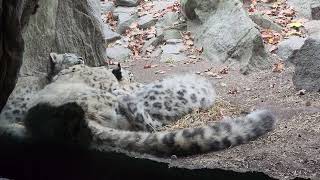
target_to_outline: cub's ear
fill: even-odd
[[[58,54],[53,52],[51,53],[50,54],[50,59],[55,65],[57,62],[57,60]]]
[[[113,75],[117,78],[118,81],[121,81],[122,80],[122,76],[121,67],[120,63],[118,63],[118,67],[112,70]]]

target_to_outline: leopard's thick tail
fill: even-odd
[[[232,119],[228,118],[211,125],[195,128],[188,128],[179,130],[150,133],[146,132],[139,132],[125,131],[102,127],[96,126],[93,121],[89,121],[89,125],[93,131],[95,141],[99,142],[99,145],[102,145],[115,147],[130,151],[133,151],[141,153],[153,154],[159,156],[182,155],[182,156],[187,155],[212,151],[217,151],[248,142],[248,141],[256,139],[257,137],[261,136],[274,129],[276,121],[275,116],[270,111],[264,110],[260,110],[251,113],[244,117]]]

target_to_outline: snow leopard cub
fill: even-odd
[[[211,82],[197,75],[176,75],[146,85],[130,94],[120,97],[119,100],[121,110],[130,120],[135,122],[135,130],[153,131],[177,120],[188,113],[192,112],[195,109],[206,109],[212,106],[216,97],[216,94]]]

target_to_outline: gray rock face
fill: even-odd
[[[226,62],[235,61],[240,62],[243,67],[241,71],[245,74],[249,72],[249,70],[260,68],[266,68],[269,64],[268,59],[268,55],[265,50],[263,42],[259,32],[255,27],[256,26],[251,20],[246,12],[242,7],[242,3],[237,0],[227,0],[223,1],[220,1],[214,11],[200,12],[201,16],[199,16],[203,24],[194,23],[190,24],[189,28],[195,36],[196,44],[200,44],[203,45],[204,51],[204,55],[209,59],[218,62]]]
[[[103,2],[105,1],[101,2],[100,7],[101,5],[101,13],[106,13],[110,11],[112,11],[116,8],[115,7],[114,3],[109,1],[105,2]]]
[[[108,48],[106,49],[107,57],[110,59],[117,61],[121,61],[123,62],[129,60],[130,55],[131,51],[127,48],[119,46],[115,46],[115,47]]]
[[[290,38],[279,43],[278,48],[276,52],[279,57],[283,60],[285,61],[292,55],[295,50],[299,50],[301,48],[305,41],[305,38],[303,38],[294,36]]]
[[[279,25],[273,22],[271,18],[268,16],[260,13],[256,13],[251,15],[250,16],[250,17],[252,20],[254,22],[259,26],[265,29],[271,29],[280,33],[281,33],[282,29],[283,28]]]
[[[181,53],[184,49],[185,48],[183,43],[182,42],[179,42],[175,43],[167,44],[161,47],[162,51],[161,60],[159,61],[166,62],[174,62],[186,60],[187,58],[185,54]]]
[[[319,52],[320,46],[320,33],[316,34],[314,34],[307,38],[304,44],[301,48],[300,50],[295,51],[293,55],[291,56],[289,60],[295,65],[295,72],[293,78],[293,82],[296,88],[299,89],[304,89],[308,91],[319,91],[320,93],[320,50]]]
[[[288,0],[288,4],[294,8],[297,12],[298,16],[301,17],[305,18],[310,19],[311,15],[311,11],[310,6],[313,1],[318,1],[316,0]]]
[[[305,29],[306,27],[307,32],[309,35],[316,34],[319,32],[320,32],[320,20],[313,20],[306,22],[304,25]]]
[[[37,6],[38,0],[12,0],[8,1],[4,0],[0,0],[0,65],[0,113],[6,102],[9,96],[13,90],[18,77],[18,73],[20,69],[22,63],[24,47],[24,40],[22,36],[23,31],[25,30],[25,26],[27,25],[31,15],[37,13]]]
[[[53,51],[60,53],[66,53],[68,52],[75,53],[83,57],[86,61],[85,63],[92,66],[102,65],[106,57],[104,45],[104,37],[99,2],[95,0],[76,0],[78,1],[66,0],[55,1],[47,0],[40,0],[39,3],[38,13],[30,19],[30,25],[23,34],[26,44],[23,63],[20,73],[22,76],[31,75],[36,75],[40,73],[47,73],[49,65],[49,53]]]
[[[105,24],[103,25],[104,29],[103,30],[105,39],[107,43],[109,43],[113,41],[117,40],[121,38],[120,34],[117,33],[113,31],[112,30],[109,25]]]
[[[139,27],[143,29],[145,29],[149,28],[154,25],[155,25],[155,24],[157,20],[155,18],[154,19],[152,15],[148,14],[149,15],[145,15],[139,18],[137,24],[138,22]]]
[[[116,0],[115,3],[117,6],[121,6],[134,7],[139,5],[137,4],[139,4],[141,0]]]
[[[312,19],[316,20],[320,20],[320,2],[315,2],[311,4],[311,13]]]
[[[133,22],[138,18],[137,13],[137,12],[136,8],[132,7],[132,8],[119,7],[115,9],[113,13],[118,19],[117,33],[122,34],[126,31]]]

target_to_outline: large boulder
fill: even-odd
[[[303,45],[305,40],[305,38],[297,37],[298,36],[294,36],[279,43],[278,48],[276,51],[277,55],[284,61],[288,61],[286,60],[292,55],[295,50],[299,50]]]
[[[311,5],[319,0],[288,0],[288,4],[294,8],[297,12],[298,17],[300,17],[310,19],[311,17]]]
[[[22,37],[22,33],[26,24],[27,24],[31,15],[36,13],[38,5],[37,4],[37,0],[12,0],[8,1],[4,0],[0,0],[0,93],[0,112],[6,103],[7,99],[11,93],[15,86],[18,75],[19,70],[21,66],[24,48],[24,41]]]
[[[23,64],[20,74],[23,76],[44,74],[48,72],[49,68],[49,53],[52,52],[65,53],[69,52],[78,54],[86,59],[86,64],[93,66],[101,65],[106,58],[104,45],[104,37],[99,0],[79,0],[75,1],[69,0],[59,0],[55,1],[47,0],[39,0],[39,4],[38,13],[30,19],[30,24],[24,33],[23,36],[26,42]]]
[[[320,46],[320,33],[316,33],[318,34],[313,34],[307,38],[305,42],[302,47],[298,50],[296,50],[290,58],[289,60],[295,65],[295,72],[293,78],[293,82],[297,89],[304,89],[310,91],[319,91],[320,93],[320,50],[319,52]]]
[[[242,6],[243,6],[241,2],[237,0],[229,0],[213,2],[211,5],[207,5],[208,0],[200,0],[198,6],[194,10],[201,24],[196,21],[196,23],[190,23],[188,27],[193,33],[195,36],[196,44],[200,44],[203,45],[204,51],[204,55],[210,60],[217,62],[231,62],[235,61],[240,63],[242,66],[241,73],[248,73],[250,70],[258,68],[265,68],[268,64],[268,55],[265,50],[263,42],[260,33]]]
[[[52,66],[49,60],[49,52],[68,53],[75,53],[81,56],[85,59],[85,63],[91,66],[96,66],[103,65],[106,58],[106,53],[104,45],[105,41],[101,17],[100,6],[99,1],[93,0],[79,0],[75,1],[69,0],[61,0],[57,1],[45,0],[39,0],[39,7],[37,12],[34,16],[30,18],[29,26],[20,35],[8,37],[8,42],[16,43],[18,48],[8,48],[19,52],[10,52],[14,59],[10,62],[17,64],[14,67],[8,66],[10,68],[16,67],[22,62],[19,79],[16,88],[10,96],[8,101],[14,102],[23,95],[15,93],[20,89],[26,86],[32,89],[29,93],[32,94],[45,86],[51,78],[47,78],[51,71]],[[7,76],[14,78],[14,73],[12,72]],[[26,42],[23,50],[22,37]],[[2,114],[6,112],[7,107],[4,107]],[[13,85],[17,82],[12,80],[10,81]],[[18,42],[12,40],[19,40]],[[23,63],[22,60],[22,54],[23,56]]]

